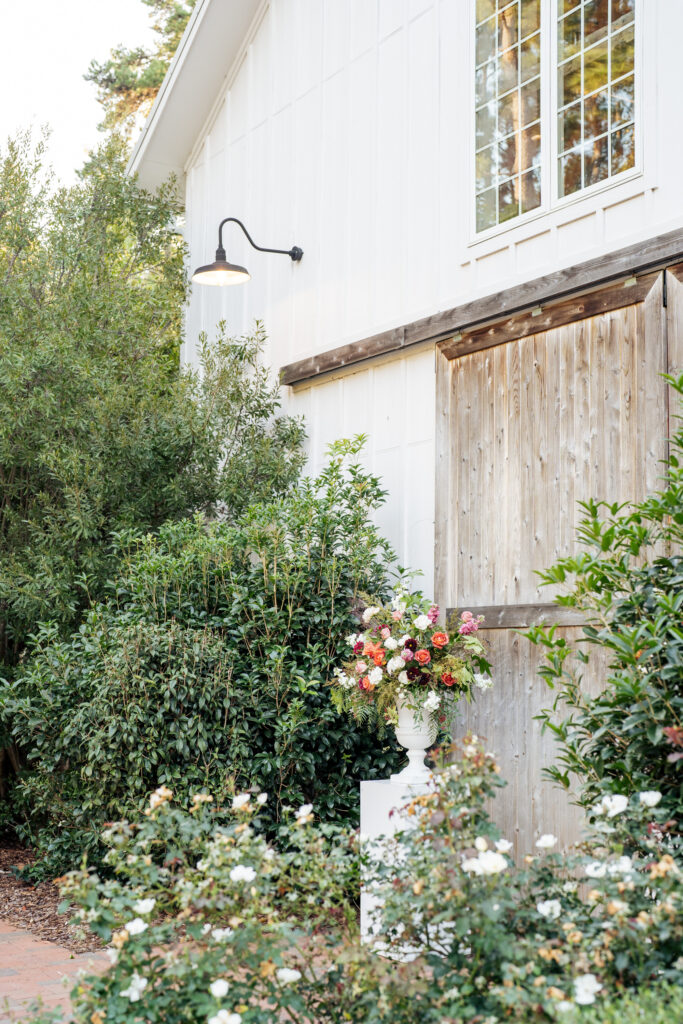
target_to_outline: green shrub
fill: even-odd
[[[547,662],[541,673],[549,684],[558,688],[554,709],[542,715],[545,726],[552,729],[561,743],[556,765],[549,770],[551,778],[568,788],[575,777],[579,784],[579,802],[587,809],[599,804],[603,795],[652,789],[660,791],[673,830],[683,811],[683,432],[680,426],[672,439],[661,491],[630,507],[591,501],[583,505],[586,515],[578,531],[582,551],[557,563],[542,576],[546,584],[571,584],[571,591],[558,602],[584,612],[589,621],[577,646],[555,635],[555,629],[533,629],[527,636],[548,648]],[[597,646],[609,658],[609,672],[604,690],[597,696],[587,696],[582,690],[578,663],[569,656],[578,651],[579,669]],[[683,377],[669,380],[675,393],[683,395]]]
[[[354,622],[353,611],[360,591],[386,592],[391,552],[372,524],[372,515],[385,496],[377,479],[350,461],[361,449],[361,439],[335,445],[328,466],[316,480],[306,479],[283,498],[249,508],[236,525],[193,519],[165,525],[156,536],[118,538],[125,561],[110,602],[93,608],[76,634],[63,641],[51,625],[39,629],[29,661],[0,697],[0,711],[13,726],[13,738],[27,751],[28,765],[17,788],[21,834],[32,841],[46,860],[36,870],[56,873],[74,864],[83,849],[95,850],[102,822],[131,814],[152,787],[166,783],[182,796],[206,786],[218,796],[255,781],[272,795],[264,814],[271,829],[276,828],[283,805],[313,801],[324,820],[357,822],[359,778],[386,777],[400,762],[394,738],[379,739],[334,710],[327,683]]]
[[[564,1024],[681,1024],[683,1020],[683,1003],[680,986],[656,982],[652,987],[646,987],[636,993],[620,993],[597,1008],[591,1007],[564,1017]]]

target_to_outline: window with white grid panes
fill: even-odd
[[[634,44],[635,0],[558,0],[558,81],[557,85],[558,199],[572,194],[635,167],[635,51]]]
[[[476,0],[475,57],[475,127],[476,231],[484,231],[541,206],[541,69],[540,0]]]

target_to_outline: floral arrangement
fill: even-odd
[[[471,698],[473,688],[484,690],[492,685],[484,644],[477,634],[483,619],[465,610],[444,628],[438,624],[440,609],[420,594],[398,589],[390,606],[370,603],[361,615],[363,630],[347,637],[350,656],[343,666],[337,669],[331,686],[335,706],[362,721],[376,717],[380,724],[395,723],[398,705],[413,708],[418,716],[427,714],[441,729],[454,718],[457,697]]]

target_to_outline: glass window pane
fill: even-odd
[[[634,65],[634,26],[632,25],[621,31],[615,36],[612,37],[612,54],[611,52],[612,66],[611,75],[614,80],[633,71]]]
[[[503,51],[514,45],[518,42],[518,5],[516,2],[498,13],[498,47],[499,51]]]
[[[522,119],[521,124],[525,125],[537,120],[540,116],[540,77],[524,85],[521,90],[522,104]]]
[[[476,227],[477,231],[481,231],[491,227],[497,224],[496,197],[496,189],[494,188],[477,195],[476,200]]]
[[[561,197],[572,194],[582,188],[582,165],[581,154],[578,150],[560,157],[558,164],[559,195]]]
[[[541,0],[499,0],[483,1],[477,5],[475,88],[476,196],[476,225],[479,232],[520,215],[522,209],[534,209],[541,203],[540,188],[541,131],[540,122],[540,75],[541,71],[540,28]]]
[[[581,142],[582,120],[582,116],[581,100],[564,110],[559,116],[558,144],[561,151],[569,150]]]
[[[635,0],[611,0],[611,17],[612,31],[615,32],[624,25],[634,20],[635,14]]]
[[[558,46],[558,56],[561,61],[573,55],[580,49],[581,43],[581,9],[580,7],[566,17],[559,23]]]
[[[611,137],[611,173],[616,174],[633,167],[635,163],[635,150],[634,125],[630,125],[613,133]]]
[[[633,120],[634,114],[634,75],[627,77],[612,85],[611,96],[611,119],[613,127],[626,122]]]
[[[489,58],[495,50],[496,42],[496,18],[493,17],[476,28],[476,64],[479,65]]]
[[[519,48],[515,47],[508,50],[501,55],[499,62],[499,93],[505,93],[518,85],[519,72],[518,68],[519,62]]]
[[[608,136],[594,140],[584,147],[584,188],[607,178],[609,173],[608,146]]]
[[[558,5],[559,16],[566,14],[578,5],[580,7],[580,0],[559,0]]]
[[[519,92],[517,90],[502,97],[498,102],[498,135],[503,136],[508,135],[514,131],[519,127]]]
[[[537,168],[521,175],[521,212],[524,213],[537,208],[541,205],[540,168]]]
[[[540,29],[540,0],[520,0],[520,38],[524,38]]]
[[[518,171],[518,134],[514,134],[498,143],[498,162],[499,180],[510,177]]]
[[[522,83],[532,77],[534,77],[540,72],[540,34],[538,33],[521,43],[521,79]]]
[[[608,57],[607,40],[584,52],[584,78],[583,89],[584,95],[604,87],[608,80]]]
[[[607,35],[609,5],[608,0],[587,0],[584,4],[584,18],[583,43],[584,47],[589,47]]]
[[[504,222],[520,214],[518,193],[519,183],[519,178],[515,178],[510,181],[506,182],[499,186],[498,191],[499,215],[499,222]]]
[[[540,123],[525,128],[521,133],[519,152],[519,166],[521,170],[526,170],[533,167],[540,170],[541,148],[541,130]]]
[[[475,105],[478,107],[496,97],[497,73],[497,65],[495,61],[489,61],[477,69],[475,73]]]
[[[495,147],[491,146],[476,154],[476,187],[478,193],[492,187],[496,176]]]
[[[558,70],[559,79],[558,84],[558,101],[561,106],[565,106],[580,98],[581,94],[581,56],[579,55],[565,64],[561,65]]]
[[[584,134],[586,138],[592,138],[606,133],[609,129],[609,113],[608,90],[606,89],[584,99]]]

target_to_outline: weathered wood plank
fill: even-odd
[[[434,554],[435,576],[435,600],[443,605],[449,589],[448,571],[453,562],[451,547],[453,536],[451,524],[455,511],[453,496],[454,476],[452,462],[452,455],[455,437],[452,425],[451,398],[453,393],[452,376],[455,365],[436,351],[435,444],[436,455],[435,478],[435,550]]]
[[[471,611],[475,616],[484,615],[484,622],[481,628],[485,630],[494,629],[523,629],[538,625],[555,623],[562,626],[579,626],[587,621],[585,615],[571,608],[549,603],[529,603],[522,604],[467,606],[467,610]],[[448,608],[447,618],[452,617],[459,609]]]
[[[600,289],[541,308],[539,313],[522,313],[480,329],[469,330],[461,337],[440,343],[440,350],[448,358],[453,358],[501,344],[513,339],[518,339],[554,329],[562,325],[628,306],[638,301],[642,301],[649,292],[659,274],[653,273],[639,278],[632,284],[621,284]]]
[[[538,305],[546,304],[635,275],[676,264],[683,258],[683,228],[648,240],[523,283],[499,293],[492,294],[378,334],[286,365],[280,369],[280,382],[290,385],[378,356],[395,352],[426,341],[439,341],[492,320],[510,316]]]

